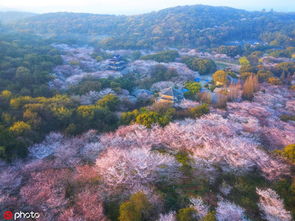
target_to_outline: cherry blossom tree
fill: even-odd
[[[138,147],[150,149],[156,145],[164,145],[174,150],[186,150],[193,153],[193,157],[197,160],[205,160],[209,164],[218,164],[226,170],[239,171],[248,171],[258,167],[268,179],[272,179],[283,174],[288,174],[290,170],[288,166],[259,147],[261,144],[258,138],[249,132],[244,130],[245,126],[233,118],[227,119],[217,114],[210,114],[196,120],[190,119],[171,123],[164,128],[154,126],[151,130],[139,125],[134,125],[122,127],[115,132],[101,136],[101,144],[107,148],[108,146],[120,149],[133,148],[138,148]]]
[[[280,199],[278,194],[274,191],[271,189],[261,189],[257,188],[256,191],[259,196],[259,201],[258,206],[262,213],[264,218],[268,221],[291,221],[292,219],[290,212],[285,209],[284,206],[283,200]]]
[[[227,221],[231,220],[240,221],[248,221],[248,219],[245,215],[245,210],[239,206],[227,201],[223,200],[221,200],[220,202],[219,200],[216,210],[216,217],[218,221]]]
[[[22,187],[20,191],[20,195],[22,200],[29,205],[38,207],[37,208],[45,213],[49,213],[49,210],[60,208],[65,206],[69,201],[65,198],[66,188],[66,179],[72,176],[70,170],[66,169],[49,169],[43,171],[31,173],[31,177],[27,183]]]
[[[158,220],[159,221],[176,221],[176,213],[174,212],[170,212],[167,214],[160,214],[160,216]]]
[[[155,215],[163,212],[163,201],[154,184],[156,181],[177,182],[182,175],[179,164],[176,160],[174,155],[180,151],[190,152],[191,164],[194,176],[205,176],[215,179],[218,174],[216,167],[228,172],[242,173],[258,169],[267,179],[276,179],[282,175],[290,175],[290,166],[279,158],[267,151],[295,142],[295,126],[293,122],[284,122],[280,120],[280,114],[291,114],[293,110],[294,93],[283,86],[269,86],[261,85],[263,90],[256,93],[252,102],[232,102],[228,103],[227,109],[222,111],[211,108],[213,113],[204,116],[199,119],[189,119],[172,122],[164,128],[155,125],[150,130],[141,125],[134,125],[124,126],[113,132],[99,135],[93,130],[75,137],[66,137],[59,133],[48,134],[44,141],[29,148],[29,157],[21,161],[8,164],[0,162],[0,209],[13,208],[31,208],[42,212],[42,220],[78,221],[87,220],[107,220],[103,212],[103,202],[118,194],[121,200],[125,200],[133,193],[142,192],[148,197],[155,210]],[[283,202],[272,189],[257,189],[259,200],[258,205],[265,220],[272,221],[287,221],[292,220],[290,213],[285,210]],[[220,199],[216,211],[217,220],[247,220],[244,209],[226,200]],[[198,213],[201,219],[208,213],[209,208],[201,198],[191,198],[191,205]],[[159,221],[176,221],[175,211],[167,214],[159,214]],[[224,182],[219,191],[225,196],[229,194],[232,188]],[[166,153],[160,153],[159,147],[163,147]]]
[[[63,167],[73,167],[82,163],[82,160],[85,160],[94,162],[98,155],[104,148],[99,141],[99,137],[95,130],[91,130],[77,137],[67,138],[59,133],[51,133],[47,136],[43,142],[34,145],[29,147],[30,157],[38,159],[44,159],[50,156],[54,156],[54,162],[56,166]]]
[[[196,197],[198,198],[191,198],[190,201],[192,205],[192,207],[199,213],[197,213],[200,218],[202,218],[208,214],[209,210],[209,206],[205,204],[201,197]]]
[[[75,202],[76,212],[77,213],[81,214],[81,217],[85,218],[84,219],[84,220],[95,221],[106,221],[106,218],[103,211],[102,201],[100,200],[99,193],[96,192],[98,191],[94,191],[84,190],[84,191],[78,194],[77,193],[77,198]]]
[[[136,185],[147,184],[157,180],[162,176],[167,176],[165,177],[171,179],[177,175],[177,170],[178,164],[172,156],[166,155],[161,154],[157,152],[153,152],[145,148],[134,148],[126,149],[112,148],[108,148],[104,154],[96,160],[96,168],[99,174],[103,179],[107,186],[114,188],[121,186],[126,186],[131,189]]]

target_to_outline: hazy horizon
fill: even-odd
[[[171,7],[187,5],[194,5],[199,4],[215,6],[225,6],[253,11],[254,10],[260,11],[262,9],[279,11],[284,12],[295,12],[295,5],[294,0],[283,0],[279,2],[275,0],[262,0],[258,2],[254,0],[249,0],[245,2],[230,0],[184,0],[180,1],[172,0],[151,0],[147,2],[146,1],[124,0],[121,1],[117,0],[95,0],[97,1],[89,0],[72,0],[71,4],[62,3],[57,0],[53,0],[44,2],[35,0],[22,1],[20,0],[12,0],[5,3],[0,3],[0,11],[20,11],[36,13],[61,12],[80,12],[85,13],[108,14],[113,14],[122,15],[120,14],[130,15],[151,12]]]

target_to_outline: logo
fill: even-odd
[[[37,212],[32,212],[34,211],[28,212],[22,212],[24,211],[15,212],[14,214],[10,211],[5,211],[3,215],[3,218],[6,220],[10,220],[14,219],[12,220],[23,219],[36,219],[40,217],[40,214]]]
[[[3,218],[6,220],[11,220],[13,217],[13,213],[11,211],[8,211],[4,212]]]

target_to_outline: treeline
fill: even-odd
[[[153,54],[143,56],[139,59],[146,60],[153,60],[159,62],[174,62],[176,58],[180,57],[179,56],[179,53],[177,51],[171,50],[170,51],[166,51],[160,52]]]

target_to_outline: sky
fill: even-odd
[[[273,9],[276,11],[295,12],[295,0],[0,0],[0,10],[12,10],[34,12],[40,13],[65,11],[72,12],[83,12],[105,14],[125,14],[127,15],[144,13],[181,5],[189,5],[200,4],[218,6],[226,6],[249,10],[260,10],[264,9],[268,10]]]

